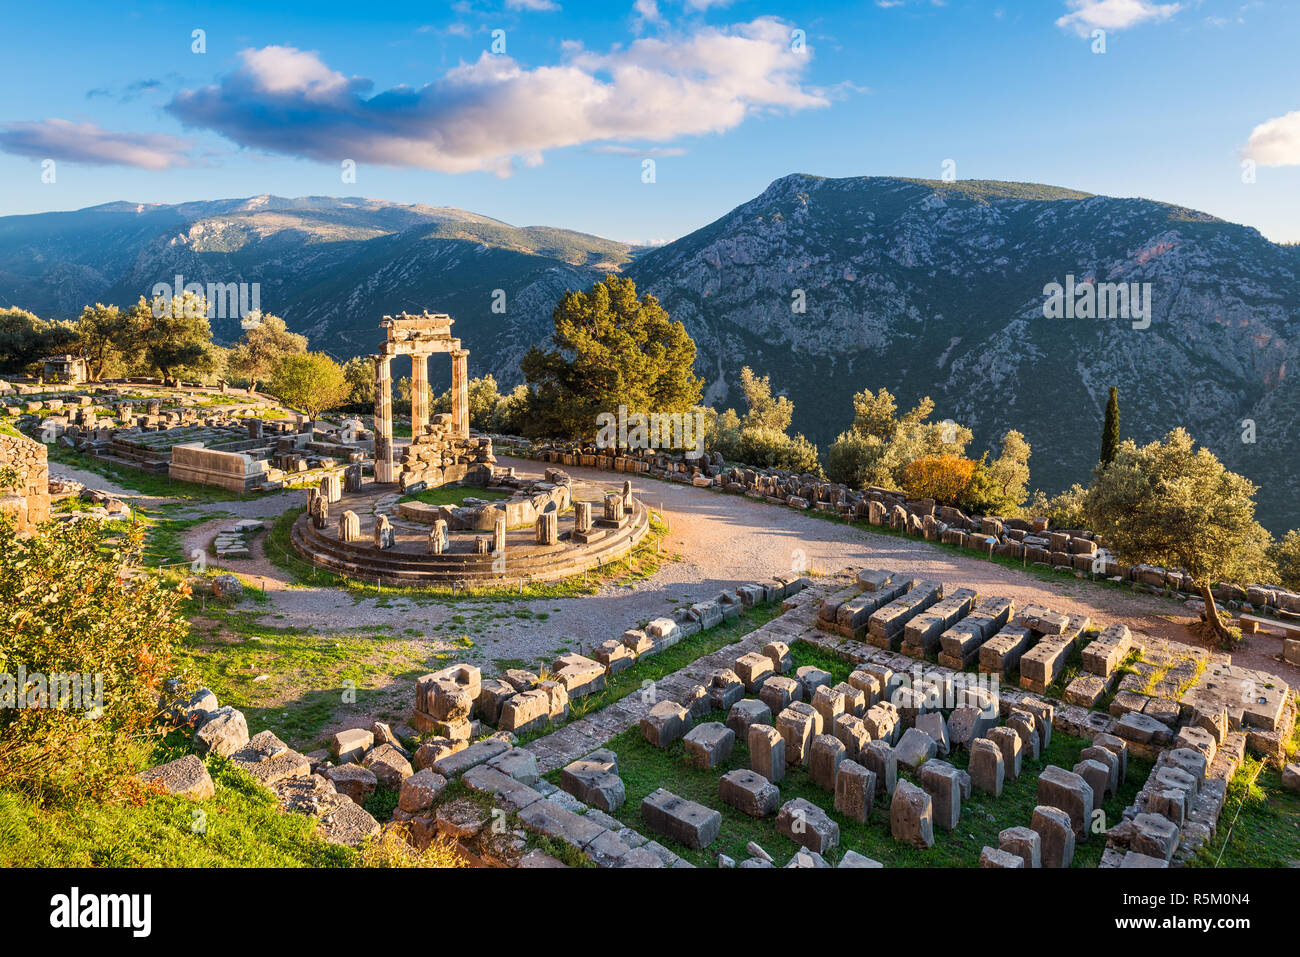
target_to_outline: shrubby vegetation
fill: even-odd
[[[1269,550],[1269,558],[1275,568],[1279,580],[1287,589],[1300,590],[1300,529],[1292,529],[1280,540],[1274,543]]]
[[[820,476],[824,474],[819,460],[817,447],[800,434],[792,437],[787,433],[793,419],[794,405],[786,396],[772,396],[770,376],[759,377],[748,367],[743,367],[740,374],[740,384],[746,400],[747,411],[742,419],[733,408],[716,415],[708,432],[705,448],[722,453],[726,459],[757,467],[777,468]]]
[[[1120,443],[1111,462],[1100,468],[1083,501],[1083,513],[1119,560],[1130,564],[1147,563],[1181,569],[1192,576],[1207,607],[1207,622],[1221,641],[1229,642],[1232,637],[1217,612],[1211,588],[1216,581],[1248,582],[1273,575],[1268,561],[1269,533],[1255,521],[1253,497],[1257,487],[1243,477],[1227,470],[1209,450],[1197,447],[1189,434],[1180,428],[1168,433],[1163,440],[1138,447],[1131,439]]]
[[[916,406],[899,416],[896,398],[883,387],[877,394],[867,388],[853,396],[854,420],[851,428],[840,435],[827,451],[826,467],[829,478],[857,488],[873,486],[902,490],[917,498],[933,498],[940,503],[976,512],[1005,515],[1018,514],[1028,495],[1030,447],[1021,433],[1012,429],[1003,437],[999,456],[990,463],[987,452],[977,460],[965,456],[973,435],[972,430],[953,421],[929,421],[935,405],[929,397],[923,398]]]
[[[306,353],[308,348],[307,337],[289,331],[283,319],[275,315],[259,315],[250,318],[244,336],[228,352],[226,366],[230,374],[247,382],[250,389],[256,391],[259,384],[268,380],[276,373],[278,364],[287,357]]]
[[[348,400],[352,387],[344,375],[343,368],[329,356],[323,353],[305,353],[284,356],[274,365],[270,391],[285,404],[306,414],[309,418],[314,419],[322,412],[339,407]]]
[[[83,798],[110,799],[133,794],[133,751],[139,740],[154,734],[164,680],[174,675],[172,654],[188,627],[180,608],[185,591],[142,569],[143,525],[134,525],[120,533],[93,519],[69,523],[46,523],[32,537],[18,538],[10,525],[0,523],[0,695],[22,696],[22,706],[0,706],[0,790],[15,790],[41,802],[75,803]],[[68,699],[72,675],[80,676],[81,701]],[[17,687],[20,668],[34,682],[29,688]]]

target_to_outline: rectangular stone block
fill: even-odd
[[[825,854],[839,844],[839,826],[821,808],[802,798],[797,798],[787,802],[781,807],[776,820],[776,829],[795,843],[818,854]]]
[[[1127,625],[1118,622],[1107,627],[1090,643],[1082,649],[1082,669],[1091,674],[1105,678],[1112,674],[1118,666],[1128,655],[1133,645],[1131,633]]]
[[[763,775],[753,770],[735,769],[722,776],[719,781],[719,799],[724,803],[752,817],[761,818],[776,814],[781,799],[778,788]]]
[[[845,760],[838,767],[835,783],[834,810],[858,822],[865,822],[869,817],[875,797],[876,787],[876,777],[874,772],[853,760]]]
[[[751,769],[773,783],[783,780],[786,768],[784,738],[776,728],[766,724],[751,724],[747,733],[747,742]]]
[[[929,581],[917,582],[907,593],[875,611],[869,618],[868,627],[869,641],[874,645],[884,648],[896,648],[901,642],[903,630],[908,622],[918,614],[932,606],[943,597],[943,583]]]
[[[990,638],[978,649],[979,669],[982,673],[998,675],[1004,679],[1019,667],[1022,656],[1029,647],[1032,635],[1028,628],[1011,625],[1007,625]]]
[[[722,822],[721,813],[680,797],[661,788],[644,797],[641,806],[642,819],[651,830],[693,849],[701,849],[708,846],[717,838]]]

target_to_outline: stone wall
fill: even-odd
[[[44,445],[23,436],[0,433],[0,466],[11,466],[17,469],[19,476],[19,486],[13,489],[0,490],[0,513],[14,516],[19,532],[30,531],[32,527],[50,517],[49,477],[47,451]]]
[[[1043,516],[1026,519],[968,515],[958,509],[939,505],[933,499],[913,500],[900,491],[876,487],[859,490],[810,475],[774,469],[726,465],[718,453],[705,453],[697,459],[642,450],[627,454],[570,444],[534,444],[518,436],[493,436],[494,446],[504,454],[575,466],[645,474],[655,478],[740,495],[804,511],[813,510],[832,514],[846,521],[890,528],[900,533],[1045,568],[1096,578],[1158,594],[1167,594],[1184,603],[1191,614],[1203,614],[1205,609],[1189,573],[1147,564],[1120,564],[1106,551],[1104,539],[1087,529],[1051,529]],[[1300,623],[1300,594],[1273,585],[1217,583],[1212,590],[1222,614],[1263,613],[1285,622]]]
[[[229,452],[206,448],[197,444],[181,444],[173,447],[169,469],[171,478],[207,485],[214,485],[237,492],[251,491],[267,483],[268,463],[254,458],[242,452]]]

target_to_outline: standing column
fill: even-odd
[[[452,364],[452,404],[453,428],[457,436],[468,439],[470,428],[468,402],[468,381],[467,364],[468,350],[456,350],[451,352]]]
[[[376,374],[375,383],[375,437],[374,460],[375,481],[379,483],[393,483],[394,477],[392,431],[391,356],[378,355],[374,357]]]
[[[428,356],[421,354],[412,354],[411,407],[412,441],[424,433],[429,421],[428,382]]]

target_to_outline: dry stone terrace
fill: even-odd
[[[529,847],[539,837],[598,867],[689,866],[702,855],[721,866],[881,866],[860,847],[842,846],[842,829],[877,820],[897,845],[924,855],[956,830],[974,793],[993,801],[1034,767],[1037,804],[965,863],[982,867],[1067,867],[1088,842],[1102,842],[1102,867],[1160,867],[1184,863],[1216,833],[1229,780],[1248,750],[1272,756],[1294,728],[1295,708],[1287,687],[1235,668],[1223,657],[1144,639],[1140,647],[1117,626],[1099,630],[1079,618],[873,568],[812,580],[790,574],[725,593],[605,643],[594,655],[560,655],[544,675],[513,669],[491,678],[472,665],[452,665],[417,681],[409,728],[375,725],[338,732],[328,752],[300,756],[268,731],[249,739],[241,714],[208,698],[177,704],[195,727],[195,750],[226,753],[279,794],[286,809],[315,813],[334,840],[357,842],[382,825],[357,806],[380,787],[399,793],[393,817],[419,847],[441,834],[458,841],[474,862],[499,866],[558,866],[559,859]],[[592,713],[573,714],[580,701],[603,691],[610,677],[751,606],[780,601],[783,613],[742,638]],[[631,732],[656,750],[679,752],[683,769],[717,778],[708,800],[676,793],[670,778],[629,808],[623,756],[610,743]],[[1064,661],[1088,662],[1091,676],[1120,689],[1105,709],[1089,709],[1057,698]],[[752,841],[741,859],[711,852],[732,812],[770,827],[769,848]],[[1025,643],[1018,668],[983,669],[979,653],[1003,634]],[[150,772],[161,785],[202,798],[204,783],[179,764]],[[929,656],[948,642],[967,670],[950,669],[924,657],[927,635],[946,624]],[[1083,742],[1064,764],[1039,766],[1055,734]],[[807,647],[842,660],[843,682],[818,666],[797,664]],[[1131,804],[1115,808],[1119,793],[1132,793],[1134,764],[1149,769]],[[798,796],[782,795],[790,781],[803,782]]]

